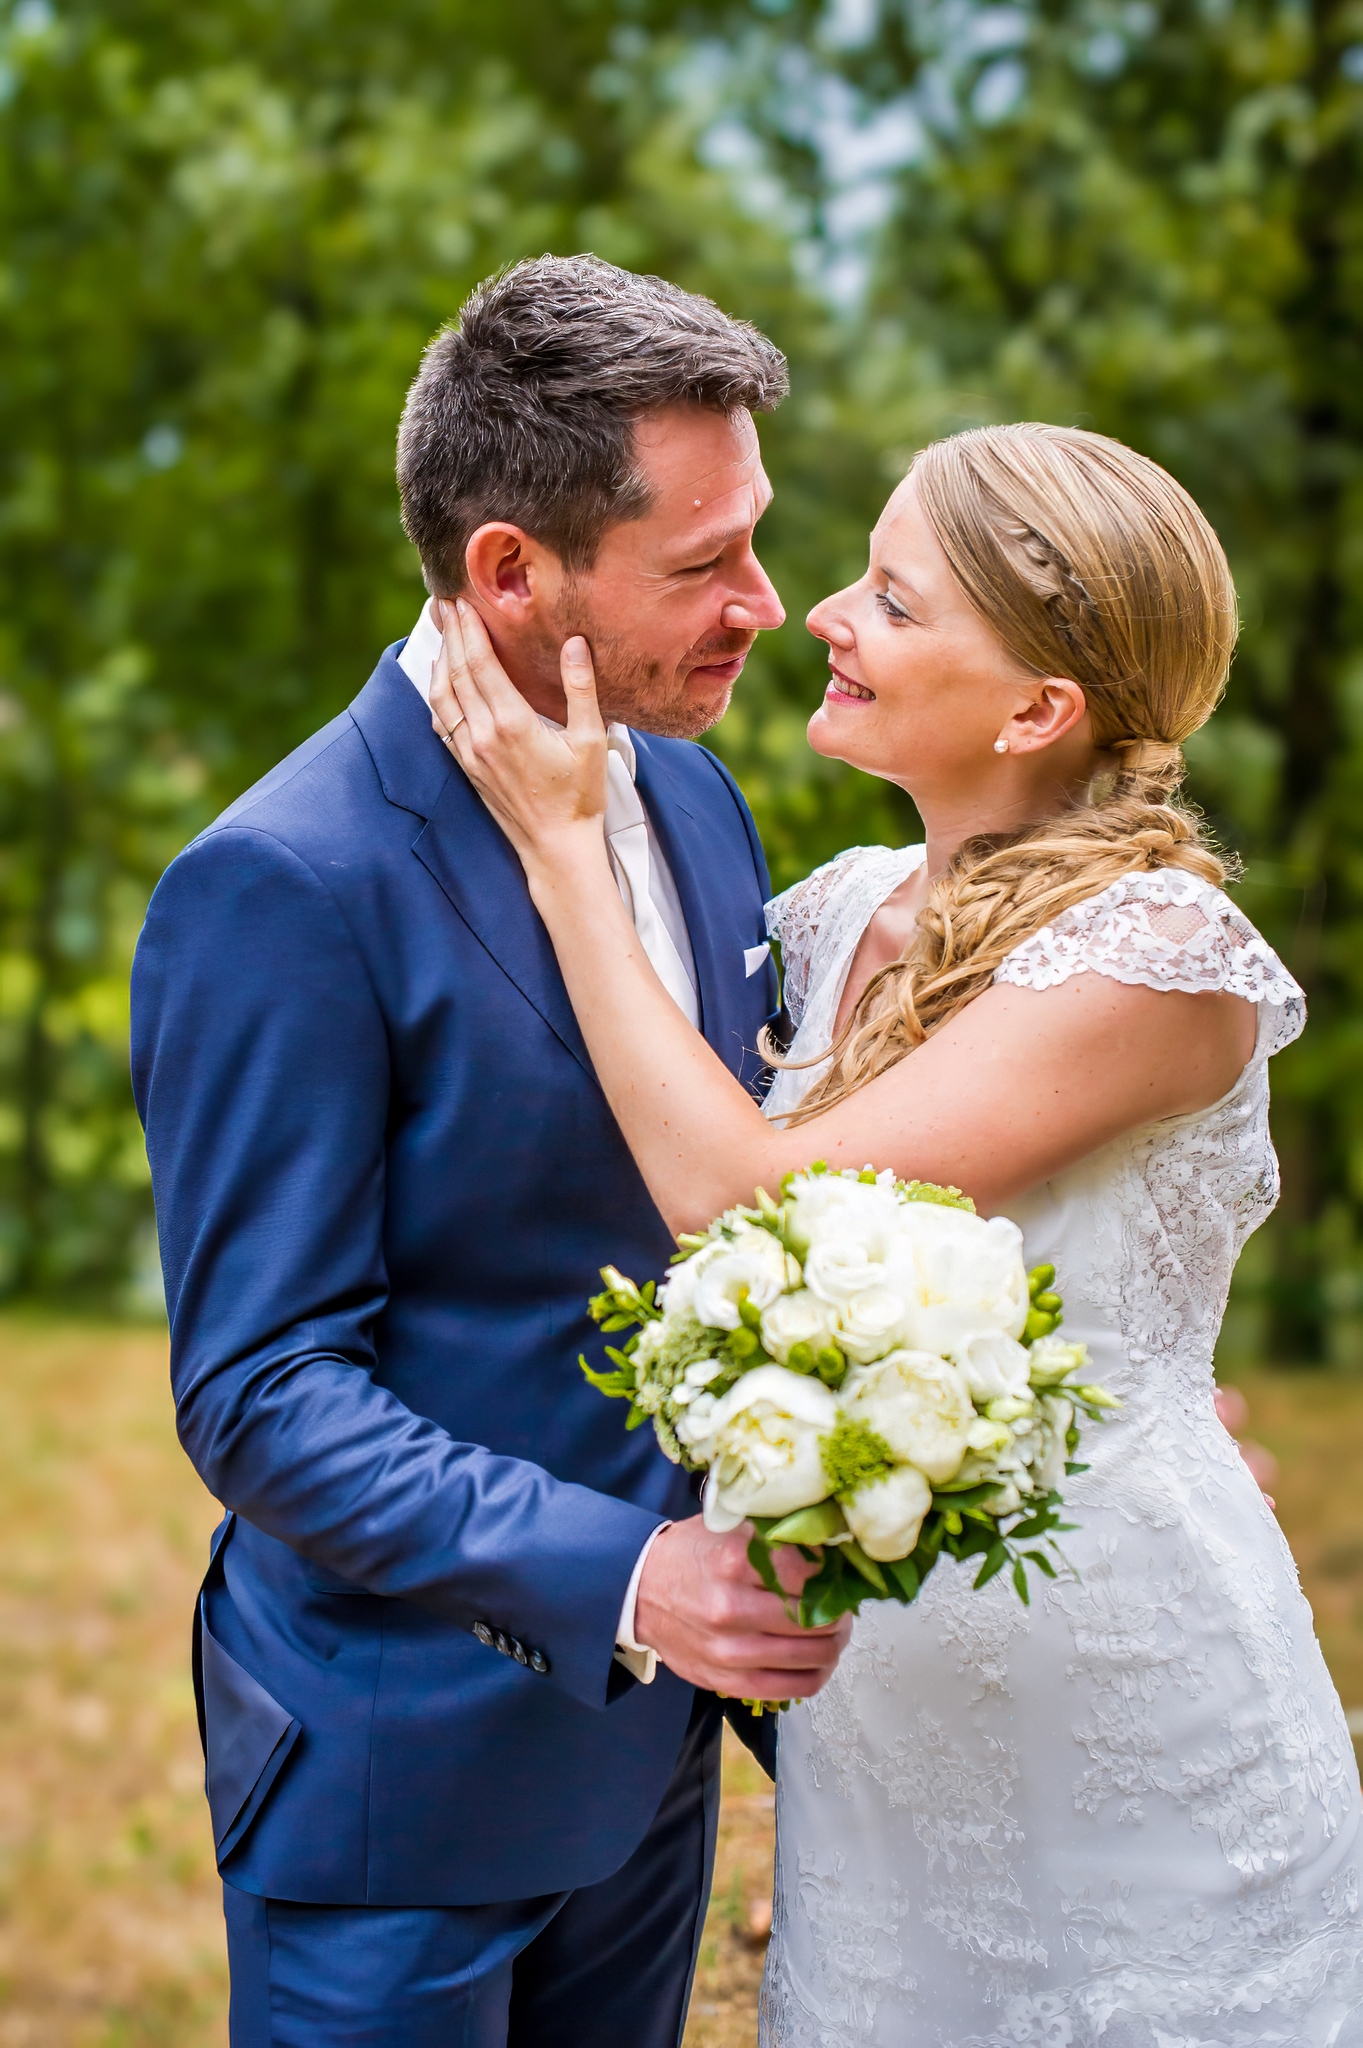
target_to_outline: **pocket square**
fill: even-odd
[[[744,954],[745,976],[749,978],[759,970],[768,957],[771,950],[769,941],[758,946],[745,949]]]

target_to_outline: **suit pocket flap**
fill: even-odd
[[[201,1612],[203,1685],[207,1739],[207,1791],[218,1858],[225,1858],[246,1833],[301,1732],[301,1723],[289,1714],[215,1641]]]

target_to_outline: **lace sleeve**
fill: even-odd
[[[1097,972],[1128,985],[1183,992],[1226,991],[1268,1008],[1260,1026],[1257,1051],[1265,1058],[1298,1037],[1305,1023],[1304,995],[1270,947],[1225,894],[1184,869],[1166,868],[1129,874],[1091,898],[1069,908],[1011,952],[996,971],[994,981],[1041,990],[1056,986],[1080,972]]]

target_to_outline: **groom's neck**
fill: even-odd
[[[566,700],[559,673],[559,649],[545,636],[535,632],[517,633],[507,629],[505,622],[477,605],[498,658],[511,681],[534,711],[561,724],[567,721]]]

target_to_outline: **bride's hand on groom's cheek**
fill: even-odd
[[[429,702],[435,731],[523,857],[558,848],[585,829],[592,842],[600,836],[606,789],[606,731],[597,707],[594,671],[589,645],[580,635],[568,640],[561,651],[560,665],[567,725],[547,726],[506,674],[480,615],[461,599],[441,601],[442,646],[432,668]]]
[[[821,1630],[802,1629],[780,1600],[763,1589],[747,1558],[747,1526],[722,1537],[705,1529],[699,1515],[664,1530],[650,1550],[640,1582],[635,1615],[635,1640],[655,1650],[671,1671],[694,1684],[736,1698],[778,1699],[811,1697],[828,1681],[851,1632],[850,1617]],[[793,1595],[816,1568],[791,1548],[777,1552],[777,1573]]]

